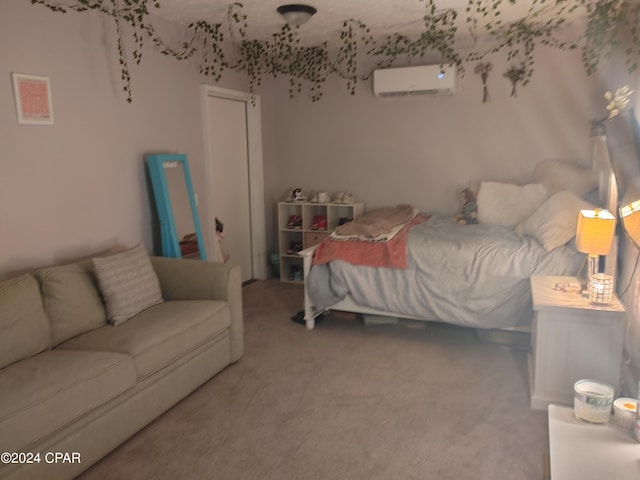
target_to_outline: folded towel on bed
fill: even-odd
[[[313,265],[317,265],[330,262],[334,260],[342,260],[357,265],[403,269],[407,267],[407,236],[409,229],[413,226],[425,221],[429,218],[419,213],[403,226],[391,240],[378,242],[353,240],[351,241],[335,240],[330,237],[324,240],[316,249],[314,253]]]
[[[411,206],[405,205],[401,205],[396,207],[386,207],[374,209],[351,221],[337,227],[330,237],[336,240],[388,241],[392,238],[410,221],[420,212]]]

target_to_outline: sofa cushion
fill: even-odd
[[[40,279],[45,309],[50,321],[52,342],[54,346],[79,334],[103,326],[106,322],[106,314],[93,273],[92,261],[88,261],[42,269],[35,273]]]
[[[158,279],[147,252],[141,243],[132,248],[115,254],[102,257],[97,257],[92,259],[93,264],[100,291],[104,300],[109,321],[115,325],[120,324],[140,312],[163,301]]]
[[[0,368],[15,362],[29,357],[49,348],[51,341],[49,321],[44,311],[39,286],[35,277],[30,274],[26,274],[0,283]]]
[[[108,352],[65,351],[51,350],[14,364],[0,370],[0,451],[20,451],[32,443],[101,405],[134,386],[136,382],[135,372],[131,358],[123,354]]]
[[[227,334],[230,326],[230,315],[227,302],[208,300],[190,300],[188,301],[166,301],[140,313],[119,326],[108,325],[76,337],[58,346],[57,349],[96,350],[125,353],[133,358],[139,380],[151,375],[214,337]]]

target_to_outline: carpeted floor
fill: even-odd
[[[478,479],[541,480],[544,475],[544,457],[548,450],[546,413],[529,409],[526,352],[478,340],[473,330],[432,323],[403,323],[396,325],[366,327],[347,315],[328,317],[311,332],[290,317],[302,308],[302,287],[272,280],[255,282],[243,288],[245,311],[245,355],[239,362],[226,369],[82,475],[80,479],[210,479],[215,480],[364,479]]]

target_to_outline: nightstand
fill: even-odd
[[[532,409],[546,409],[549,403],[573,405],[573,385],[578,379],[588,378],[608,383],[617,391],[620,383],[624,337],[626,326],[626,315],[624,307],[615,295],[611,304],[601,306],[592,304],[579,293],[566,292],[555,288],[557,284],[577,283],[576,277],[552,276],[532,276],[530,280],[532,292],[534,315],[531,336],[531,351],[529,355],[529,378]]]

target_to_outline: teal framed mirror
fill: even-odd
[[[162,256],[180,258],[199,258],[205,261],[206,255],[196,202],[186,155],[182,154],[154,154],[146,157],[155,202],[159,220],[162,251]]]

